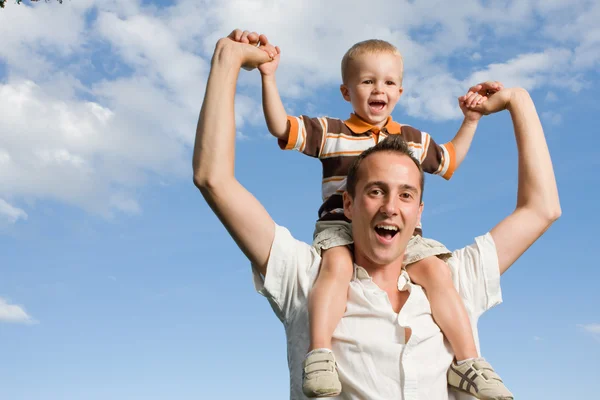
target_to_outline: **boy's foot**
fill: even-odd
[[[477,358],[464,361],[459,364],[453,362],[448,371],[448,384],[453,387],[459,390],[470,394],[481,400],[513,400],[514,398],[512,394],[504,385],[500,377],[496,373],[491,365],[482,358]]]
[[[339,395],[341,392],[341,383],[339,379],[335,359],[333,353],[328,349],[317,349],[308,353],[305,358],[303,365],[303,393],[309,398],[332,397]]]

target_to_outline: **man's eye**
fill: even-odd
[[[411,199],[413,197],[411,193],[405,192],[407,193],[403,193],[399,196],[401,196],[401,198],[407,199]]]
[[[381,195],[383,192],[379,189],[375,189],[371,191],[371,194],[374,195]]]

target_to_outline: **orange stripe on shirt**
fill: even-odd
[[[446,172],[443,176],[444,179],[449,180],[452,176],[455,171],[456,167],[456,153],[455,148],[452,142],[449,142],[443,145],[446,149],[448,151],[449,157],[449,162],[450,164]]]
[[[319,154],[319,158],[323,152],[326,140],[326,136],[328,128],[328,123],[326,118],[324,117],[318,119],[321,125],[322,129],[321,145],[320,147]]]
[[[290,126],[287,143],[285,145],[284,149],[286,150],[290,150],[294,148],[297,141],[297,136],[299,124],[298,125],[298,120],[296,117],[288,116],[287,115],[287,119],[290,124]]]

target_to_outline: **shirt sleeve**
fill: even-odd
[[[312,157],[319,157],[323,142],[326,123],[325,118],[312,118],[305,116],[296,117],[292,116],[288,116],[288,129],[289,133],[287,142],[280,139],[278,143],[281,149],[288,150],[296,150]]]
[[[501,303],[502,299],[498,258],[495,244],[490,233],[476,238],[475,243],[462,249],[457,250],[452,253],[452,257],[447,261],[452,271],[454,283],[472,317],[476,319],[484,312]]]
[[[423,146],[423,151],[421,155],[421,163],[424,171],[428,173],[442,176],[444,179],[449,180],[452,176],[456,168],[456,157],[454,145],[450,142],[439,146],[428,133],[422,132],[421,142]]]
[[[298,308],[307,306],[307,295],[316,278],[320,262],[320,258],[312,246],[295,239],[286,228],[276,225],[275,234],[267,266],[266,276],[262,276],[253,265],[253,274],[255,289],[268,300],[275,313],[282,322],[288,320]]]

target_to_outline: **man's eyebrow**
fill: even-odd
[[[390,186],[385,182],[383,181],[372,181],[367,183],[364,188],[370,188],[376,186],[377,186],[386,188]]]
[[[418,188],[409,184],[403,184],[399,186],[405,190],[411,191],[417,193],[418,193]]]

